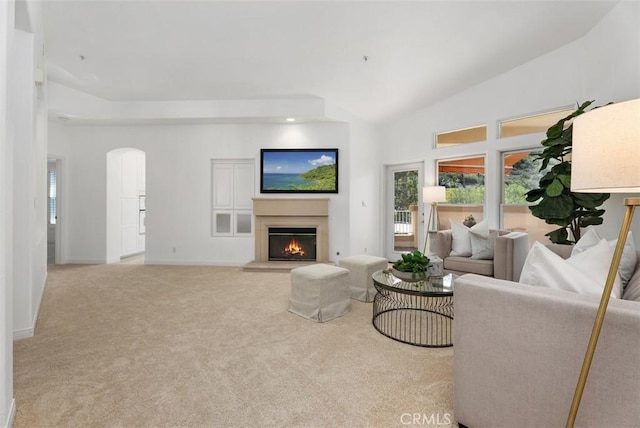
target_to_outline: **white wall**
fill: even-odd
[[[62,230],[63,262],[104,263],[107,259],[107,245],[106,236],[107,212],[106,200],[107,154],[111,150],[124,147],[140,149],[146,153],[146,200],[147,212],[146,235],[146,263],[195,264],[222,264],[241,265],[254,259],[254,238],[211,237],[210,215],[211,193],[211,158],[229,159],[256,158],[256,172],[259,172],[259,148],[290,148],[335,147],[339,148],[339,165],[340,193],[320,196],[330,198],[330,256],[333,260],[349,251],[349,197],[350,172],[349,167],[348,125],[343,123],[312,123],[276,125],[254,124],[147,126],[69,126],[49,124],[49,151],[65,157],[65,176],[62,201],[66,227]],[[259,184],[256,179],[256,197]],[[285,198],[293,195],[276,195]]]
[[[503,139],[497,139],[497,120],[567,106],[575,106],[576,102],[595,99],[597,105],[638,97],[640,69],[639,65],[640,15],[638,2],[621,2],[585,37],[450,98],[385,127],[382,134],[385,161],[391,163],[419,157],[425,159],[425,180],[428,185],[436,182],[435,159],[472,155],[487,155],[487,170],[496,172],[487,174],[486,213],[493,228],[499,226],[499,151],[536,147],[544,137],[543,133]],[[465,128],[486,123],[488,130],[488,141],[437,149],[433,148],[433,135],[438,132]],[[622,218],[621,209],[609,203],[602,232],[607,236],[616,235]],[[640,230],[636,227],[636,233],[640,238]]]
[[[584,37],[585,49],[585,72],[584,85],[585,99],[596,99],[600,105],[610,101],[616,102],[640,98],[640,1],[623,1],[617,6],[591,31]],[[618,194],[612,194],[611,198],[602,206],[607,210],[604,223],[600,228],[601,235],[612,238],[618,235],[624,212],[623,198],[638,195]],[[632,226],[635,242],[640,243],[640,213],[636,210]]]
[[[13,42],[15,6],[14,0],[0,1],[0,427],[11,426],[13,414],[15,410],[13,396],[13,373],[12,315],[12,228],[13,206],[12,185],[13,181],[12,156],[13,139],[10,127],[11,119],[9,115],[10,111],[8,99],[8,72],[10,61],[10,54]]]
[[[46,136],[39,132],[44,116],[38,113],[44,101],[38,98],[34,77],[36,52],[42,52],[42,48],[37,46],[33,34],[16,30],[14,36],[14,46],[9,78],[11,83],[9,93],[13,134],[13,181],[16,188],[13,194],[13,324],[14,338],[31,337],[33,333],[46,278],[47,227],[46,220],[47,201],[46,194]]]
[[[377,128],[337,106],[328,103],[327,108],[328,115],[344,121],[348,123],[349,139],[349,151],[340,155],[343,163],[349,162],[349,237],[350,241],[348,254],[340,254],[344,256],[366,253],[372,255],[383,256],[383,236],[381,229],[381,214],[382,182],[380,165],[382,160],[382,151]]]
[[[45,159],[46,153],[44,141],[38,139],[36,123],[37,104],[36,89],[34,83],[34,58],[35,44],[33,35],[16,29],[14,36],[14,48],[10,79],[11,83],[9,96],[12,114],[14,146],[13,154],[14,158],[13,180],[22,187],[14,192],[13,251],[13,309],[13,324],[14,338],[28,337],[32,336],[46,275],[46,182],[46,163]]]

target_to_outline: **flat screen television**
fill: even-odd
[[[261,149],[260,193],[338,193],[338,149]]]

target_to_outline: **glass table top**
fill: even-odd
[[[411,282],[402,280],[394,276],[390,271],[381,270],[373,273],[372,278],[375,285],[388,290],[405,294],[428,295],[452,295],[454,290],[454,280],[459,276],[451,274],[448,274],[441,277],[430,277],[426,280]]]

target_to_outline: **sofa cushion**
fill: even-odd
[[[614,249],[605,240],[601,240],[597,245],[593,246],[578,254],[572,256],[568,259],[563,259],[541,243],[536,242],[531,249],[526,259],[519,282],[526,284],[566,290],[584,294],[601,295],[608,273]],[[622,294],[622,284],[617,275],[611,297],[620,298]]]
[[[478,260],[493,260],[494,256],[495,241],[498,235],[498,231],[492,231],[487,234],[484,234],[470,230],[469,235],[471,243],[471,258]]]
[[[640,265],[632,276],[627,285],[624,291],[622,298],[628,300],[640,302]]]
[[[625,241],[625,244],[618,271],[623,285],[624,286],[628,283],[634,273],[637,261],[636,250],[632,232],[629,232]],[[595,228],[590,228],[573,247],[571,255],[578,254],[593,246],[598,244],[602,240]],[[609,245],[615,249],[617,243],[617,239],[608,241]]]
[[[469,234],[469,230],[482,234],[487,235],[489,232],[488,220],[484,220],[469,228],[465,226],[465,225],[454,220],[450,220],[452,235],[452,246],[450,255],[455,256],[468,257],[472,255],[471,240]]]
[[[494,272],[493,266],[494,268],[493,260],[476,260],[469,257],[451,256],[444,259],[444,268],[448,270],[456,271],[460,272],[471,273],[488,276],[493,276]]]

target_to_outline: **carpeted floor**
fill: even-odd
[[[17,404],[15,427],[299,427],[349,426],[354,427],[389,427],[410,425],[412,421],[453,421],[453,348],[429,349],[402,344],[380,335],[371,325],[372,304],[353,301],[351,313],[326,323],[314,323],[287,311],[290,283],[288,273],[265,273],[243,272],[240,268],[124,265],[57,266],[50,270],[35,337],[14,342],[14,394]]]

